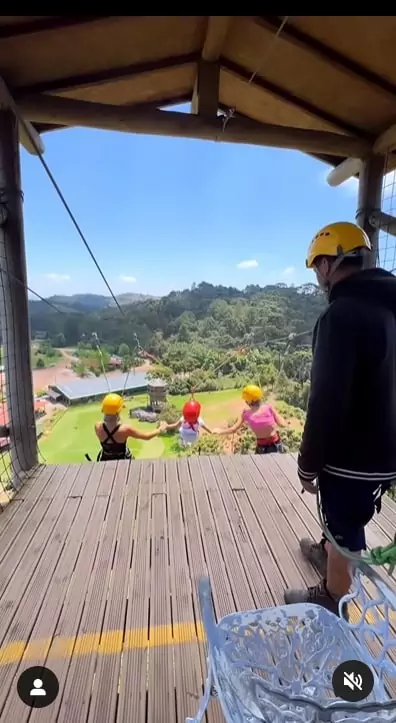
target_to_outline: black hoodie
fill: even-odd
[[[335,284],[331,289],[328,307],[317,321],[313,336],[313,359],[311,377],[311,389],[303,437],[298,460],[300,478],[310,481],[315,479],[322,470],[337,477],[386,484],[396,478],[396,277],[383,269],[369,269],[351,275]]]

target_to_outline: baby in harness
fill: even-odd
[[[172,430],[179,429],[179,437],[181,445],[185,447],[190,446],[199,440],[200,432],[201,428],[210,434],[213,431],[207,426],[201,416],[201,405],[196,400],[192,399],[184,405],[182,412],[182,416],[176,423],[167,425],[167,430]]]

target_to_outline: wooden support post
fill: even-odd
[[[370,222],[371,215],[381,210],[381,205],[383,181],[385,166],[385,157],[378,155],[370,155],[363,159],[362,165],[359,177],[358,206],[356,217],[356,222],[367,234],[371,242],[372,248],[372,252],[368,260],[367,266],[372,267],[376,266],[379,258],[379,229],[375,228]]]
[[[209,62],[202,59],[198,65],[198,70],[193,95],[191,109],[192,113],[207,118],[216,118],[218,113],[219,97],[220,66],[218,62]]]
[[[207,118],[216,118],[218,113],[219,99],[220,67],[219,60],[229,29],[231,21],[233,16],[209,16],[205,39],[203,47],[201,59],[198,64],[197,73],[193,94],[191,109],[191,113]]]
[[[22,195],[19,150],[18,121],[12,111],[2,109],[0,113],[0,270],[0,315],[7,405],[9,417],[11,461],[13,472],[17,474],[30,470],[38,462],[30,347],[30,329],[28,307],[26,263],[22,211]]]

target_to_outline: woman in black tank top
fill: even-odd
[[[149,440],[157,436],[163,431],[167,429],[166,423],[162,423],[151,433],[144,433],[132,427],[128,424],[123,424],[120,419],[120,413],[123,407],[123,401],[120,395],[111,393],[106,396],[102,404],[102,411],[104,414],[104,418],[103,422],[98,422],[95,426],[95,432],[101,445],[101,450],[98,455],[97,461],[106,461],[128,459],[134,459],[128,446],[128,438],[134,438],[144,440]]]

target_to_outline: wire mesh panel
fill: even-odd
[[[21,177],[18,146],[18,124],[12,112],[3,110],[0,114],[0,136],[2,143],[0,162],[0,284],[1,364],[2,368],[0,383],[2,397],[1,402],[4,422],[2,431],[0,451],[3,471],[1,475],[2,485],[7,493],[20,486],[24,475],[30,471],[37,463],[37,447],[33,395],[30,350],[30,336],[26,276],[26,266],[22,214],[23,195],[21,185]],[[9,437],[6,430],[9,426]]]
[[[25,294],[25,289],[5,271],[0,271],[0,302],[1,306],[0,325],[1,354],[0,359],[0,507],[4,507],[20,487],[27,473],[34,468],[37,459],[36,426],[30,365],[30,343],[26,344],[27,348],[21,353],[18,341],[18,331],[15,320],[9,311],[14,293]],[[21,364],[24,360],[24,383],[20,384]],[[0,261],[2,268],[5,260],[4,256]]]
[[[381,231],[379,235],[379,266],[389,271],[396,271],[396,237],[391,234],[387,231]],[[392,216],[396,216],[396,170],[386,171],[383,182],[381,209],[383,212]],[[386,170],[390,165],[390,156],[386,160]]]

